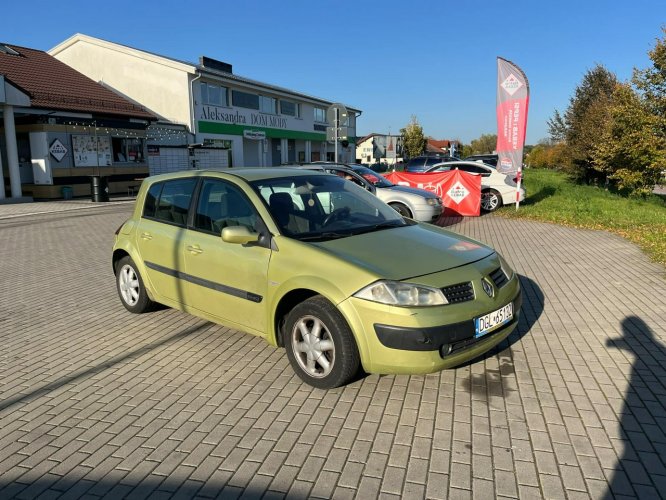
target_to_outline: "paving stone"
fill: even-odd
[[[423,376],[368,376],[340,389],[325,391],[309,388],[292,372],[283,350],[268,346],[260,339],[167,308],[145,315],[131,315],[120,306],[108,268],[109,236],[124,221],[132,208],[129,203],[100,206],[77,200],[79,204],[45,203],[51,213],[26,216],[35,208],[0,205],[0,227],[6,259],[0,259],[0,276],[21,286],[0,290],[1,397],[0,410],[0,497],[82,497],[126,496],[130,498],[245,496],[249,498],[313,497],[448,498],[520,497],[597,498],[613,494],[650,498],[666,490],[666,436],[665,381],[664,268],[649,262],[636,247],[614,235],[494,216],[442,222],[453,230],[492,244],[514,265],[523,285],[523,313],[517,331],[488,355],[456,369]],[[78,285],[65,290],[52,285],[63,275],[76,275]]]

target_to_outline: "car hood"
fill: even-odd
[[[439,272],[458,267],[483,259],[493,254],[494,250],[474,240],[449,232],[438,227],[424,224],[417,224],[409,226],[388,229],[312,244],[324,251],[330,253],[352,265],[361,267],[380,278],[396,280],[404,280]]]
[[[394,191],[412,194],[428,198],[435,198],[436,196],[435,194],[429,191],[423,189],[406,186],[394,185],[394,186],[383,188],[378,188],[378,189]]]

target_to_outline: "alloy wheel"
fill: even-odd
[[[310,376],[316,378],[323,378],[330,374],[335,362],[335,346],[329,330],[326,326],[320,319],[313,316],[303,316],[293,327],[291,338],[293,351],[300,368]]]

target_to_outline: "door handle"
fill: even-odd
[[[186,247],[188,251],[193,254],[199,254],[203,253],[203,249],[197,245],[190,245]]]
[[[146,232],[142,232],[140,236],[141,236],[142,239],[147,240],[152,240],[152,238],[153,238],[151,234]]]

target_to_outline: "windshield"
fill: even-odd
[[[283,234],[299,240],[323,240],[332,239],[409,224],[397,212],[368,192],[353,183],[339,177],[314,173],[310,175],[257,180],[250,183],[255,191],[263,198],[273,218]]]
[[[376,187],[384,188],[393,186],[395,185],[386,179],[386,178],[367,167],[355,166],[351,167],[354,172],[360,175]]]

